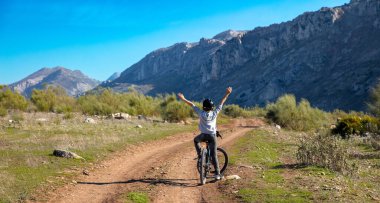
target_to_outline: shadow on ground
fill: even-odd
[[[196,187],[200,185],[201,184],[195,183],[190,183],[190,181],[198,180],[196,179],[159,179],[147,178],[145,179],[132,179],[125,181],[104,182],[78,182],[78,184],[100,185],[120,184],[140,183],[144,183],[152,185],[161,185],[159,184],[165,185],[183,187]]]
[[[298,169],[305,168],[309,165],[304,164],[300,164],[299,163],[295,164],[283,164],[277,165],[271,168],[274,169]]]

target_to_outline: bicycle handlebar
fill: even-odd
[[[221,138],[222,140],[223,138],[219,131],[216,131],[216,136]]]

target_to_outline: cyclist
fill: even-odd
[[[221,110],[227,98],[232,91],[232,87],[228,87],[224,96],[221,100],[220,103],[214,111],[214,102],[210,99],[205,99],[203,102],[203,110],[201,110],[190,101],[186,99],[182,93],[178,93],[178,97],[187,104],[191,106],[198,115],[200,119],[198,127],[201,132],[199,135],[194,138],[194,142],[197,154],[199,160],[201,153],[201,149],[200,142],[208,141],[211,152],[211,155],[215,169],[215,180],[220,180],[221,179],[219,166],[216,154],[217,154],[217,145],[216,130],[217,132],[216,123],[216,119],[218,114]]]

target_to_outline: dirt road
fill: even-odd
[[[211,180],[204,186],[199,185],[199,176],[196,169],[195,150],[193,144],[193,139],[197,132],[192,133],[178,134],[161,140],[148,143],[140,146],[136,146],[117,153],[110,159],[103,162],[100,168],[90,171],[90,175],[78,177],[77,184],[67,185],[54,191],[54,193],[50,194],[48,202],[64,202],[71,203],[76,202],[80,203],[99,202],[116,202],[121,201],[120,195],[133,191],[146,191],[154,202],[221,202],[226,201],[230,202],[234,200],[226,200],[218,191],[215,183]],[[235,120],[232,124],[224,125],[221,129],[225,138],[219,141],[218,145],[224,147],[232,143],[235,139],[240,137],[250,130],[263,124],[260,120]]]

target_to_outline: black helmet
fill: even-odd
[[[209,111],[213,109],[214,105],[213,101],[210,99],[205,99],[203,102],[203,110],[205,111]]]

